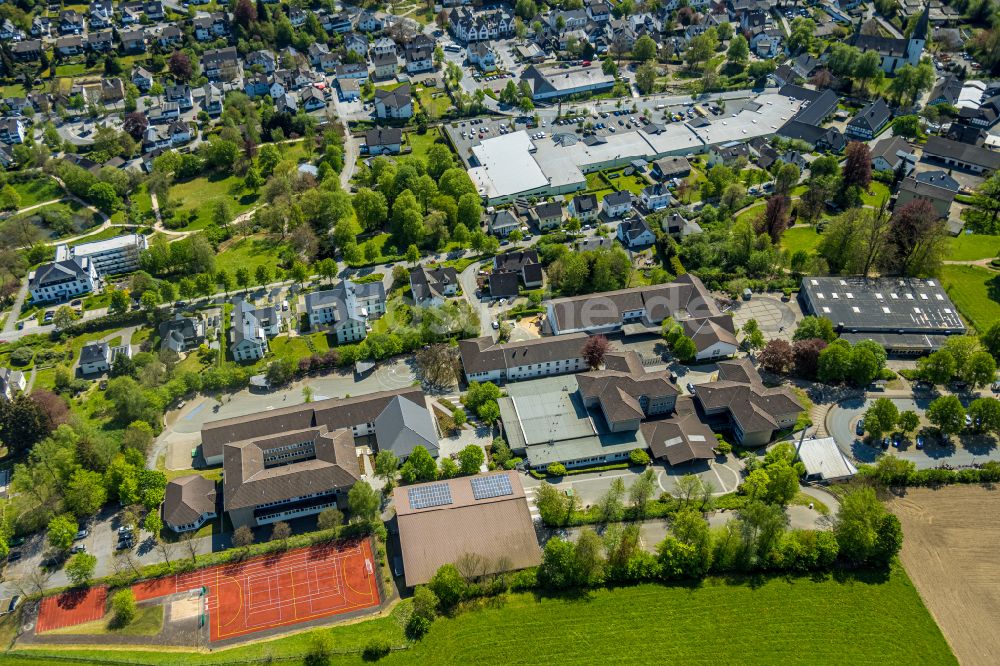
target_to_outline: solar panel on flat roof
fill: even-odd
[[[412,488],[408,489],[408,497],[410,505],[412,509],[420,509],[451,504],[453,503],[449,485],[445,483],[440,483],[431,485]]]
[[[514,494],[508,475],[504,474],[491,475],[493,476],[477,477],[469,480],[473,491],[474,499],[479,500]]]

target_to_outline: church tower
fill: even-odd
[[[924,48],[926,44],[929,28],[929,2],[924,4],[924,9],[910,38],[907,45],[907,57],[909,64],[916,66],[919,62]]]

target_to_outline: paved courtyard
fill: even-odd
[[[754,294],[750,301],[738,301],[733,310],[734,323],[739,330],[750,318],[756,319],[766,339],[777,338],[782,338],[790,340],[798,323],[804,315],[795,299],[784,303],[780,296],[765,294]]]

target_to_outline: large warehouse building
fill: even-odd
[[[946,336],[965,333],[966,328],[950,298],[938,281],[933,279],[910,278],[807,277],[803,281],[799,296],[804,309],[810,314],[830,319],[840,336],[852,343],[865,339],[872,339],[891,352],[902,354],[920,354],[930,352],[941,347]]]
[[[521,196],[542,196],[568,193],[586,189],[586,173],[627,165],[637,159],[649,161],[670,155],[687,155],[707,152],[712,147],[735,141],[747,141],[756,137],[774,135],[803,105],[803,101],[775,93],[767,93],[746,101],[738,112],[711,119],[699,118],[684,122],[662,124],[651,123],[639,129],[598,136],[582,137],[569,128],[545,136],[531,135],[523,130],[488,138],[473,146],[470,154],[460,152],[479,191],[489,205],[507,203]],[[451,133],[456,129],[446,125],[446,132]]]

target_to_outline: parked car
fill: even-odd
[[[924,439],[921,435],[916,438],[916,448],[921,451],[924,447]]]
[[[864,420],[863,418],[858,421],[856,428],[856,434],[860,436],[864,434],[865,430],[864,425]]]
[[[77,544],[70,549],[70,553],[73,554],[84,552],[86,552],[86,546],[83,544]]]
[[[87,537],[89,534],[89,530],[85,528],[80,528],[74,536],[74,540],[80,540]]]

